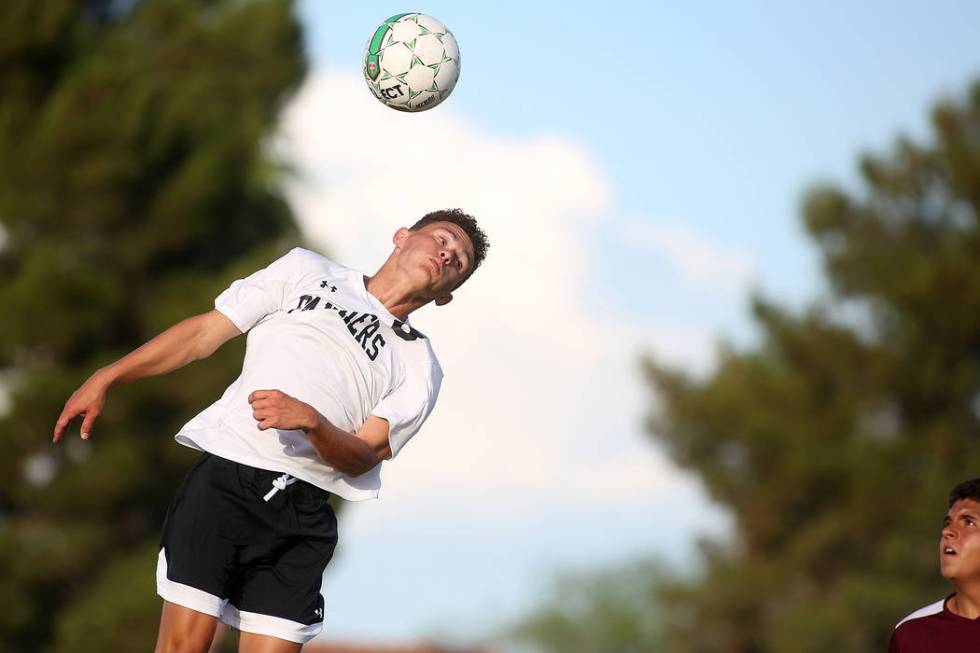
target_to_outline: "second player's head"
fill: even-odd
[[[959,588],[967,586],[980,587],[980,478],[963,481],[952,489],[949,496],[949,508],[943,522],[940,541],[940,563],[942,575]]]

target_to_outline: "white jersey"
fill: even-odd
[[[427,338],[390,314],[365,288],[364,275],[305,249],[296,248],[264,269],[235,282],[215,299],[215,308],[229,318],[243,332],[249,332],[241,375],[230,385],[219,400],[189,421],[175,437],[181,443],[246,465],[290,474],[349,500],[376,499],[381,485],[380,465],[355,478],[342,473],[322,460],[302,430],[259,430],[247,398],[256,389],[277,389],[313,406],[339,430],[355,433],[372,413],[388,421],[392,458],[418,430],[435,405],[443,373]]]

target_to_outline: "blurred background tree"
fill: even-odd
[[[659,653],[665,650],[665,629],[659,587],[671,579],[661,562],[646,560],[597,572],[563,576],[557,579],[546,598],[537,608],[523,618],[509,635],[511,639],[540,650],[570,653]]]
[[[175,429],[218,396],[239,371],[243,342],[230,343],[212,358],[173,375],[113,390],[90,444],[77,439],[77,421],[63,446],[50,445],[53,423],[70,393],[91,373],[184,317],[211,309],[212,298],[232,280],[262,266],[299,241],[297,228],[279,186],[280,170],[268,154],[268,140],[278,114],[306,72],[301,32],[290,0],[45,0],[10,0],[0,5],[0,299],[4,312],[0,327],[0,523],[0,651],[146,651],[154,644],[160,607],[153,575],[160,527],[169,499],[196,454],[172,442]]]
[[[649,359],[643,362],[652,391],[649,433],[677,464],[700,477],[710,496],[734,518],[730,539],[702,543],[701,568],[694,577],[666,581],[646,575],[647,592],[627,589],[643,606],[610,602],[604,589],[573,602],[576,619],[568,619],[564,596],[557,596],[518,628],[518,635],[538,650],[607,653],[654,650],[698,653],[883,652],[896,622],[908,613],[953,591],[938,572],[938,537],[949,488],[980,473],[980,84],[976,83],[963,101],[942,102],[932,113],[933,142],[922,146],[902,137],[888,156],[864,156],[860,163],[862,188],[853,191],[826,184],[809,190],[802,205],[805,225],[819,249],[830,291],[799,315],[759,297],[751,305],[759,330],[759,345],[742,351],[723,346],[715,371],[700,379]],[[645,608],[665,628],[644,634],[644,641],[632,641],[632,615]],[[626,588],[644,575],[624,575]]]

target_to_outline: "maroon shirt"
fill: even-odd
[[[951,595],[942,600],[920,609],[909,615],[897,625],[890,640],[889,653],[980,653],[980,619],[969,619],[952,613],[946,605]]]

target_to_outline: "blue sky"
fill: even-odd
[[[682,219],[756,255],[764,283],[780,294],[814,289],[814,267],[796,216],[802,188],[819,179],[852,179],[857,152],[887,148],[899,131],[924,136],[926,108],[938,97],[962,92],[965,81],[980,70],[980,5],[963,0],[940,2],[864,2],[790,3],[768,2],[632,3],[503,2],[481,3],[432,2],[420,9],[445,21],[460,41],[464,73],[453,97],[453,108],[486,127],[513,135],[553,132],[572,135],[588,147],[620,190],[618,212],[633,215]],[[406,10],[400,3],[331,3],[308,0],[300,5],[308,27],[309,49],[315,65],[357,71],[365,37],[351,25],[372,25],[378,17]],[[630,268],[608,268],[609,275],[629,275]],[[629,302],[635,288],[625,287],[621,301]]]
[[[587,569],[652,553],[686,566],[697,533],[724,533],[724,518],[699,492],[697,483],[669,464],[643,436],[640,424],[647,401],[634,367],[640,351],[699,373],[709,369],[715,339],[752,340],[745,302],[754,289],[798,307],[823,290],[818,262],[800,227],[798,205],[806,186],[825,179],[855,187],[858,152],[886,152],[899,133],[928,137],[927,110],[940,97],[960,94],[980,70],[980,4],[970,2],[684,3],[431,2],[417,8],[391,3],[336,3],[308,0],[300,3],[312,61],[311,77],[284,121],[284,151],[305,171],[292,196],[308,235],[347,263],[367,269],[380,262],[388,232],[428,203],[478,207],[492,240],[491,258],[452,305],[417,318],[431,333],[447,373],[446,388],[430,424],[385,472],[386,494],[373,506],[356,506],[343,517],[341,549],[327,576],[328,637],[401,642],[439,632],[473,638],[530,605],[553,571]],[[462,76],[451,98],[425,114],[402,114],[381,108],[358,77],[362,47],[377,25],[389,15],[412,10],[427,12],[447,24],[461,45]],[[390,151],[404,154],[412,170],[390,167]],[[452,326],[463,320],[473,335],[467,337]]]

